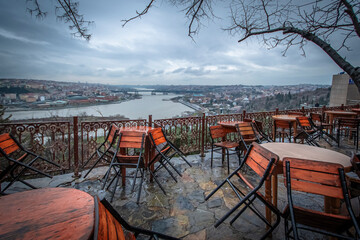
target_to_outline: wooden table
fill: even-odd
[[[298,158],[324,162],[337,163],[341,164],[344,167],[345,171],[350,171],[352,167],[350,160],[350,157],[338,152],[327,149],[303,144],[271,142],[272,143],[265,143],[260,145],[279,156],[279,161],[273,173],[272,177],[272,181],[266,181],[265,186],[266,190],[265,192],[267,199],[272,199],[273,204],[277,207],[278,178],[277,174],[283,174],[283,158],[288,157]],[[340,201],[327,200],[329,201],[325,201],[325,210],[328,212],[338,212],[340,207]],[[271,218],[271,214],[268,209],[266,216],[269,221]]]
[[[326,116],[327,122],[331,124],[330,129],[330,133],[331,135],[333,131],[333,127],[335,118],[340,117],[351,117],[355,118],[357,115],[357,113],[356,112],[338,111],[328,110],[323,112],[326,113],[327,117]]]
[[[274,121],[279,120],[286,121],[292,124],[293,130],[293,136],[295,137],[297,134],[297,123],[296,118],[302,116],[300,115],[273,115],[272,117]],[[275,138],[276,134],[275,129],[275,124],[273,124],[273,138],[274,142],[276,140]]]
[[[94,200],[92,196],[80,190],[68,188],[45,188],[16,193],[0,197],[0,239],[88,239],[92,238],[94,226]]]

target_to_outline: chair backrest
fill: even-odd
[[[310,118],[311,118],[313,122],[322,123],[323,123],[323,117],[321,113],[310,113]]]
[[[144,146],[145,134],[144,132],[136,131],[131,131],[121,130],[119,135],[120,139],[119,140],[120,142],[119,147],[122,148],[127,148],[142,149]]]
[[[126,239],[124,233],[122,226],[119,222],[113,215],[113,213],[108,210],[100,201],[97,196],[94,197],[95,211],[95,221],[94,236],[94,240],[111,239],[117,239],[124,240]]]
[[[247,139],[257,139],[257,135],[256,135],[251,123],[252,122],[242,122],[244,123],[240,123],[236,124],[236,128],[238,133],[239,133],[242,138]]]
[[[114,143],[117,135],[117,133],[120,129],[114,124],[112,124],[105,139],[105,143],[109,144],[111,147]]]
[[[292,125],[291,124],[289,121],[281,120],[275,120],[274,123],[275,130],[279,128],[290,129]]]
[[[5,133],[0,135],[0,148],[1,152],[0,156],[3,155],[9,155],[14,152],[22,148],[19,145],[12,136],[8,133]]]
[[[150,130],[149,133],[150,137],[152,140],[153,144],[155,144],[155,146],[163,145],[167,143],[167,140],[163,132],[162,128],[158,127],[160,128],[155,128]]]
[[[289,176],[290,186],[291,184],[291,190],[299,191],[313,194],[336,198],[340,199],[344,199],[343,191],[339,174],[339,169],[343,168],[343,166],[339,164],[335,163],[324,162],[308,160],[304,159],[292,158],[284,158],[283,161],[284,174],[285,186],[287,186],[287,176]],[[287,164],[289,165],[287,173]]]
[[[211,126],[209,127],[210,131],[210,135],[213,140],[219,138],[227,137],[226,136],[227,132],[226,132],[224,127],[220,125],[214,125],[216,126]]]
[[[305,130],[309,130],[313,128],[313,126],[311,122],[310,118],[309,118],[305,116],[300,116],[302,117],[296,117],[296,120],[298,124],[301,128]]]
[[[246,156],[245,155],[244,163],[248,166],[261,177],[265,176],[267,178],[271,175],[275,168],[279,160],[279,158],[277,155],[261,146],[261,145],[255,142],[254,141],[251,146]],[[267,174],[267,176],[264,175]]]

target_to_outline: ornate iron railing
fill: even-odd
[[[25,147],[29,150],[43,156],[45,156],[50,160],[59,164],[62,168],[62,170],[70,170],[73,164],[71,156],[72,156],[72,152],[71,143],[75,140],[72,135],[71,124],[70,122],[39,122],[37,123],[9,123],[0,125],[0,133],[10,133]],[[58,169],[52,165],[46,164],[42,164],[39,166],[40,162],[35,162],[34,166],[46,172],[52,172]]]
[[[33,123],[35,122],[12,123],[0,124],[0,133],[10,133],[29,149],[61,165],[63,170],[74,171],[76,176],[80,168],[97,146],[102,143],[111,124],[115,124],[120,127],[143,126],[147,125],[150,126],[162,127],[169,139],[175,143],[183,152],[188,154],[200,152],[202,156],[205,150],[210,144],[209,126],[215,125],[220,121],[240,121],[245,118],[250,119],[254,119],[262,122],[263,128],[268,135],[272,135],[273,120],[271,116],[278,114],[286,114],[290,112],[302,112],[306,114],[313,112],[323,112],[327,110],[350,110],[359,105],[347,106],[324,108],[300,109],[264,112],[258,112],[235,114],[208,116],[183,118],[161,119],[152,121],[151,115],[148,120],[144,119],[135,120],[87,121],[83,121],[74,116],[73,121],[41,122]],[[46,172],[54,172],[56,169],[46,164],[37,167]],[[3,163],[0,168],[4,167]]]
[[[201,134],[201,117],[190,117],[188,118],[182,118],[164,119],[154,120],[154,126],[163,128],[167,137],[185,153],[185,154],[189,153],[200,152]]]

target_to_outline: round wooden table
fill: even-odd
[[[288,157],[296,158],[305,159],[324,162],[334,163],[338,163],[342,165],[346,171],[350,171],[352,167],[349,156],[343,154],[335,151],[319,147],[312,146],[303,144],[289,143],[270,142],[261,144],[261,146],[274,153],[279,156],[279,161],[276,166],[273,172],[272,178],[272,182],[268,180],[265,184],[267,199],[272,199],[273,204],[277,207],[277,199],[278,179],[277,175],[283,173],[283,158]],[[341,201],[327,198],[325,200],[325,207],[326,211],[331,212],[339,212],[340,202]],[[267,218],[271,219],[270,212],[269,214],[267,210]]]
[[[93,233],[95,216],[94,213],[94,198],[87,193],[76,189],[66,188],[45,188],[16,193],[0,197],[0,239],[88,239],[92,237]]]

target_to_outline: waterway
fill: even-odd
[[[61,109],[45,110],[17,111],[11,112],[12,111],[7,111],[4,116],[5,117],[12,113],[11,120],[18,120],[40,118],[45,118],[55,116],[63,117],[80,116],[86,115],[91,116],[107,117],[111,116],[122,115],[130,119],[147,119],[149,115],[153,115],[153,119],[161,119],[179,116],[186,112],[194,112],[194,110],[180,103],[171,101],[170,99],[180,95],[171,94],[167,95],[158,94],[160,95],[150,95],[150,93],[142,93],[142,98],[119,103],[98,105],[93,106],[79,107],[65,108]]]

